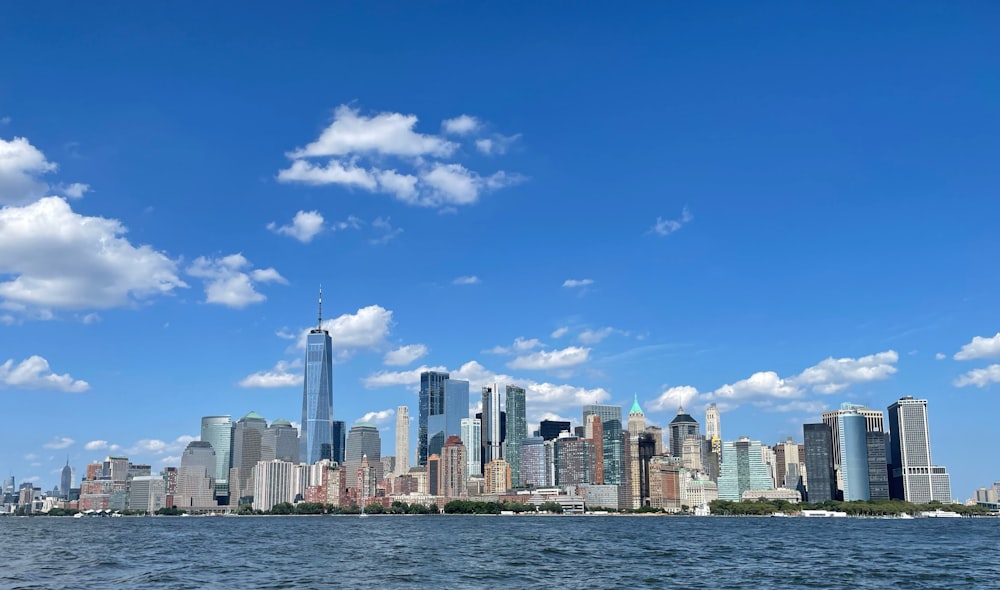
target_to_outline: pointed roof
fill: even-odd
[[[684,412],[683,406],[680,406],[678,410],[678,414],[669,424],[679,424],[683,423],[694,424],[698,424],[697,420],[690,415]]]
[[[634,401],[632,406],[629,412],[629,415],[645,415],[641,408],[638,402],[637,398],[637,394],[634,394]]]
[[[251,411],[240,420],[242,421],[252,420],[265,421],[266,423],[266,419],[262,416],[254,411]]]

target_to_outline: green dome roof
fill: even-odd
[[[254,411],[251,411],[240,420],[242,421],[254,420],[261,421],[267,421],[264,417]]]
[[[630,415],[638,414],[639,415],[644,415],[643,411],[639,405],[637,398],[637,394],[634,394],[634,402],[629,412]]]
[[[285,426],[290,427],[293,425],[288,420],[284,419],[277,419],[271,423],[272,428],[273,427],[278,426]]]

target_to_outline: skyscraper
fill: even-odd
[[[461,420],[461,438],[466,450],[467,464],[467,468],[466,472],[468,477],[478,476],[482,476],[481,449],[481,420],[476,418],[466,418]]]
[[[841,404],[840,409],[822,413],[822,421],[831,428],[834,467],[840,470],[840,459],[841,455],[840,446],[839,423],[838,417],[844,413],[859,413],[865,418],[865,427],[867,432],[884,432],[884,413],[880,410],[874,410],[862,405],[846,402]]]
[[[706,433],[705,435],[707,439],[721,438],[721,423],[720,414],[715,402],[709,404],[708,408],[706,410]]]
[[[363,458],[367,456],[368,464],[376,469],[376,481],[381,481],[382,477],[381,448],[380,436],[376,427],[370,423],[360,422],[351,427],[347,437],[345,456],[345,468],[348,474],[356,474]],[[358,485],[355,477],[348,477],[347,488],[354,488]]]
[[[300,439],[297,431],[288,420],[278,419],[273,421],[263,434],[261,446],[261,460],[265,461],[278,460],[299,464]]]
[[[501,411],[500,404],[501,400],[499,386],[496,383],[482,387],[482,446],[484,451],[482,460],[484,465],[498,459],[502,458],[502,444],[500,415]]]
[[[396,420],[395,443],[395,455],[396,453],[395,472],[398,476],[408,473],[409,469],[409,446],[410,420],[408,411],[408,407],[404,405],[397,408]]]
[[[935,500],[942,502],[951,502],[950,478],[945,467],[932,464],[927,413],[927,400],[905,396],[888,407],[891,437],[890,441],[891,463],[890,486],[892,497],[915,503],[925,503]]]
[[[60,488],[60,492],[63,499],[68,500],[70,499],[70,493],[73,481],[73,469],[69,464],[69,458],[67,457],[66,465],[61,469]]]
[[[332,374],[332,342],[329,332],[322,327],[322,289],[319,291],[319,310],[317,327],[310,330],[307,336],[301,427],[300,460],[308,464],[312,464],[322,459],[333,459],[333,397]]]
[[[439,454],[447,437],[453,435],[461,435],[461,418],[469,418],[469,381],[451,380],[448,373],[426,371],[421,374],[421,386],[419,396],[418,437],[418,465],[425,465],[429,454]]]
[[[466,448],[459,436],[450,435],[443,446],[443,453],[441,457],[440,474],[441,481],[439,491],[440,495],[453,498],[466,495],[467,465]]]
[[[201,418],[201,431],[200,440],[205,441],[211,444],[216,454],[215,491],[216,498],[223,500],[220,504],[224,504],[229,495],[229,471],[232,466],[231,460],[232,456],[233,423],[231,416],[227,415],[220,416],[206,416]]]
[[[526,410],[526,394],[525,389],[512,385],[506,385],[506,402],[507,428],[505,444],[505,457],[510,466],[511,472],[511,485],[515,488],[521,487],[520,476],[520,454],[521,446],[527,435]]]
[[[528,437],[521,444],[521,474],[520,479],[522,487],[545,487],[552,484],[547,477],[545,454],[546,449],[544,439],[540,437]]]
[[[215,498],[214,476],[216,472],[216,454],[209,442],[205,441],[193,441],[188,444],[181,457],[181,465],[178,476],[174,498],[174,506],[181,508],[202,507],[210,507],[216,505]]]
[[[670,437],[670,454],[675,457],[682,457],[683,451],[684,439],[689,436],[700,437],[700,430],[698,422],[689,414],[684,411],[683,407],[679,407],[678,412],[674,419],[669,423]]]
[[[841,478],[843,486],[843,501],[870,500],[869,481],[868,456],[865,417],[857,411],[843,411],[838,414],[837,418],[838,426]]]
[[[762,444],[758,441],[752,441],[746,437],[742,437],[734,442],[724,442],[722,447],[723,453],[721,472],[718,481],[719,500],[740,501],[744,492],[769,490],[773,488],[773,482],[763,459]]]
[[[560,433],[564,431],[569,432],[571,425],[569,421],[542,420],[540,423],[539,434],[545,441],[552,440],[558,437]]]
[[[887,459],[887,446],[886,442],[887,436],[881,432],[866,432],[866,446],[869,476],[869,491],[871,500],[886,500],[890,499]]]
[[[835,478],[833,468],[832,445],[832,437],[831,428],[825,423],[803,424],[806,473],[808,478],[807,493],[807,500],[812,503],[817,503],[835,499]]]
[[[583,424],[588,424],[587,417],[591,415],[600,416],[603,429],[603,440],[604,484],[621,485],[624,479],[624,444],[622,438],[622,423],[621,418],[622,410],[621,406],[589,404],[583,407]]]
[[[638,437],[645,429],[645,416],[637,400],[637,394],[634,394],[634,401],[629,412],[628,419],[628,432],[633,437]]]
[[[230,504],[235,505],[243,498],[250,498],[253,493],[253,476],[256,463],[261,460],[262,440],[267,427],[266,419],[256,412],[252,411],[235,423],[233,430],[232,457],[232,466],[235,477],[230,477]]]
[[[333,436],[332,455],[331,459],[341,465],[344,463],[347,429],[345,421],[333,421]]]

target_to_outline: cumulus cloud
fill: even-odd
[[[118,220],[84,216],[74,213],[68,203],[60,197],[46,197],[23,207],[8,206],[0,209],[0,276],[9,279],[0,283],[0,296],[9,308],[74,309],[121,307],[187,286],[177,275],[177,263],[148,245],[135,246],[122,236],[128,231]]]
[[[1000,382],[1000,364],[994,364],[984,368],[976,369],[972,370],[957,378],[954,382],[955,387],[964,387],[974,385],[979,388],[983,388],[993,383]]]
[[[85,193],[90,191],[90,187],[88,184],[80,183],[72,183],[68,185],[61,185],[57,188],[57,192],[67,197],[75,199],[82,198]]]
[[[952,357],[956,360],[969,360],[1000,357],[1000,331],[992,337],[985,337],[977,336],[973,338],[971,342],[963,346],[960,351]]]
[[[464,114],[459,116],[442,122],[442,129],[444,133],[456,135],[466,135],[476,131],[481,125],[477,118],[469,115]]]
[[[458,163],[446,161],[452,157],[460,145],[443,137],[416,132],[417,116],[386,112],[370,116],[362,115],[358,109],[343,104],[334,111],[333,122],[324,130],[316,141],[286,154],[292,161],[288,168],[278,171],[278,182],[292,182],[313,185],[334,185],[391,195],[402,202],[417,206],[445,208],[476,203],[482,194],[523,181],[523,176],[500,171],[485,176]],[[442,122],[443,133],[460,136],[471,134],[482,125],[475,117],[464,115]],[[315,158],[326,158],[325,162],[316,163]],[[391,163],[395,168],[382,167]]]
[[[56,374],[50,370],[48,361],[40,356],[34,355],[15,365],[14,360],[10,359],[0,365],[0,388],[5,387],[24,390],[39,390],[58,391],[70,393],[78,393],[86,391],[90,388],[89,384],[85,381],[73,379],[69,374]]]
[[[947,354],[946,356],[945,354],[940,352],[935,354],[935,359],[938,360],[943,360],[947,358]]]
[[[583,279],[567,279],[563,282],[562,287],[567,288],[573,288],[586,287],[594,284],[594,280],[587,278]]]
[[[43,153],[23,137],[15,137],[9,141],[0,138],[0,205],[24,204],[45,196],[50,187],[47,183],[39,180],[39,176],[56,170],[57,165],[48,161]]]
[[[694,219],[689,210],[685,207],[682,211],[682,216],[678,219],[665,219],[659,216],[650,230],[650,232],[662,236],[667,236],[677,231]]]
[[[427,347],[423,344],[412,344],[402,346],[386,353],[383,359],[384,364],[390,366],[405,366],[427,355],[429,351]]]
[[[259,371],[248,376],[239,382],[240,386],[246,388],[275,388],[301,386],[304,378],[301,359],[290,362],[286,361],[278,361],[273,369],[266,371]]]
[[[549,351],[539,351],[517,357],[508,363],[508,367],[514,369],[537,370],[548,370],[568,368],[587,362],[589,358],[590,348],[571,346],[566,348]]]
[[[479,277],[474,275],[467,275],[455,278],[452,282],[452,284],[457,285],[470,285],[479,284],[481,281]]]
[[[545,345],[539,339],[535,338],[528,339],[521,337],[517,337],[511,346],[497,346],[487,352],[494,354],[508,354],[526,352]]]
[[[795,384],[799,386],[807,386],[820,393],[829,394],[839,392],[852,384],[883,380],[897,372],[898,353],[893,350],[887,351],[854,359],[850,358],[827,358],[816,365],[808,368],[795,378]]]
[[[84,449],[88,451],[106,450],[110,447],[108,441],[104,440],[95,440],[87,442],[84,446]]]
[[[552,332],[550,336],[557,339],[562,337],[566,335],[569,331],[569,327],[564,326],[558,328]]]
[[[290,224],[279,226],[274,222],[268,224],[266,228],[275,233],[291,237],[301,242],[305,243],[309,242],[324,230],[324,217],[317,211],[304,211],[300,210],[295,215]]]
[[[365,414],[355,422],[366,422],[376,424],[381,424],[392,418],[395,414],[395,410],[391,409],[385,409],[387,410],[369,412]]]
[[[238,309],[251,304],[266,301],[266,296],[255,290],[256,284],[274,282],[287,284],[286,280],[273,268],[261,269],[249,269],[250,263],[243,255],[238,253],[219,258],[198,257],[187,269],[188,274],[205,280],[206,303],[219,304]]]
[[[344,314],[335,318],[324,320],[323,328],[329,331],[332,339],[333,348],[341,349],[374,348],[383,344],[391,329],[393,312],[378,305],[372,305],[359,309],[355,314]],[[298,341],[298,348],[304,350],[310,328],[301,329]]]
[[[652,402],[648,406],[649,411],[672,411],[689,404],[699,395],[698,391],[695,387],[689,386],[676,386],[665,388],[661,394]]]
[[[74,439],[67,437],[57,437],[44,444],[43,443],[43,448],[53,450],[60,450],[65,449],[71,446],[75,443]]]
[[[586,329],[578,335],[578,340],[585,344],[597,344],[606,338],[614,332],[614,330],[611,326],[598,329]]]

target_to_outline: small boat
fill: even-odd
[[[961,514],[951,511],[937,509],[933,511],[924,511],[919,513],[921,517],[928,518],[962,518]]]

